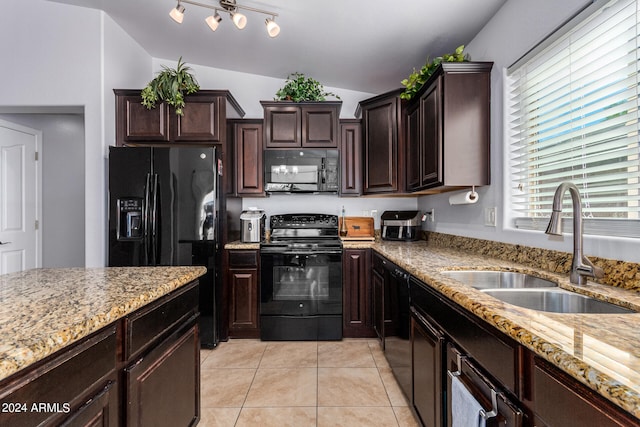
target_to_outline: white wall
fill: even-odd
[[[105,145],[115,145],[115,98],[113,89],[135,89],[144,87],[152,78],[152,57],[114,22],[107,15],[103,15],[104,29],[104,46],[103,65],[104,125]]]
[[[0,70],[0,79],[5,82],[0,99],[0,106],[5,113],[14,108],[46,106],[75,106],[84,109],[85,178],[85,228],[86,266],[103,266],[105,261],[106,211],[105,163],[107,141],[113,141],[113,95],[111,91],[114,87],[139,86],[146,82],[151,72],[151,58],[115,25],[109,17],[97,10],[39,0],[24,0],[11,5],[11,13],[0,14],[0,33],[4,41],[0,46],[0,56],[5,60]]]
[[[38,159],[42,162],[42,208],[43,216],[40,220],[42,235],[42,267],[83,267],[85,263],[85,184],[84,180],[85,170],[84,118],[82,114],[0,114],[1,119],[42,131],[42,143]]]
[[[187,58],[183,58],[196,77],[201,88],[229,90],[233,96],[245,111],[245,118],[263,118],[263,111],[259,101],[263,100],[272,101],[276,93],[285,83],[286,75],[281,79],[202,66],[189,63]],[[340,114],[340,118],[353,118],[359,102],[377,94],[354,91],[326,86],[325,91],[337,94],[343,103]],[[153,63],[154,73],[160,71],[163,65],[172,67],[176,67],[177,59],[160,59],[154,58]],[[332,96],[327,100],[336,100]]]
[[[428,229],[440,232],[545,248],[568,252],[572,252],[572,239],[570,234],[561,238],[548,236],[542,232],[513,230],[504,218],[507,200],[504,171],[506,167],[503,153],[505,141],[503,134],[503,74],[504,70],[591,1],[587,0],[567,0],[560,2],[553,0],[542,0],[534,2],[526,0],[509,0],[485,27],[467,46],[466,50],[473,60],[495,62],[492,73],[491,146],[491,185],[477,190],[481,198],[477,204],[449,206],[448,201],[449,194],[422,196],[419,201],[419,208],[423,210],[436,209],[436,223],[427,223]],[[605,238],[584,236],[585,254],[635,262],[640,262],[640,244],[630,239]],[[497,227],[484,226],[484,211],[485,207],[497,207]]]
[[[11,5],[11,13],[0,14],[0,32],[4,41],[0,46],[0,57],[4,58],[3,67],[0,67],[0,80],[5,82],[0,99],[0,106],[82,106],[85,112],[86,170],[86,219],[87,239],[101,238],[103,227],[101,172],[95,165],[100,163],[102,134],[101,75],[100,60],[101,50],[99,29],[101,25],[100,13],[89,9],[57,4],[41,0],[24,0]],[[86,265],[102,265],[102,247],[86,240]],[[89,206],[98,208],[89,215]]]
[[[375,229],[380,229],[380,215],[387,210],[417,210],[417,199],[413,197],[367,197],[351,198],[347,197],[341,198],[336,195],[314,195],[295,194],[291,195],[274,195],[263,198],[243,198],[243,208],[256,207],[264,210],[268,217],[273,214],[290,213],[318,213],[340,215],[344,205],[346,216],[373,216]]]

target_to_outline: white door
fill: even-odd
[[[0,274],[4,274],[34,268],[41,266],[41,236],[37,222],[40,218],[40,196],[39,169],[37,165],[36,156],[41,139],[41,132],[6,121],[0,120]]]

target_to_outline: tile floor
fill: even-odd
[[[366,339],[346,339],[342,341],[296,342],[264,342],[257,340],[232,340],[220,344],[215,350],[201,350],[201,399],[202,415],[199,427],[277,426],[316,427],[340,426],[357,427],[414,427],[419,426],[386,361],[377,341]]]

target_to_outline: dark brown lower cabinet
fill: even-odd
[[[547,426],[577,427],[640,426],[640,421],[625,412],[549,363],[542,359],[534,357],[533,378],[535,425],[540,427]]]
[[[413,405],[424,426],[452,426],[450,377],[457,375],[487,412],[494,410],[498,414],[487,419],[487,426],[514,427],[600,427],[618,426],[640,427],[640,420],[520,344],[415,277],[410,277],[412,321],[412,357]],[[377,256],[374,252],[374,283],[376,275],[375,268]]]
[[[70,346],[0,382],[0,426],[22,427],[41,426],[90,426],[94,427],[135,426],[195,426],[200,418],[200,345],[198,326],[198,281],[194,281],[111,324]]]
[[[371,249],[345,249],[343,252],[343,337],[348,338],[353,338],[376,337],[376,333],[373,326],[372,309],[372,291],[370,278],[371,262]]]
[[[83,427],[87,426],[94,427],[104,427],[117,425],[117,407],[117,395],[118,397],[117,384],[115,381],[109,381],[105,386],[92,396],[76,411],[66,420],[60,425],[64,427]]]
[[[119,426],[118,399],[117,387],[112,386],[117,383],[117,349],[116,326],[111,326],[92,335],[76,345],[53,356],[43,363],[11,380],[11,377],[0,385],[0,425],[12,427],[67,424],[71,426],[84,425],[84,419],[91,421],[88,425],[101,426]],[[98,397],[102,398],[100,404],[92,401]]]
[[[259,338],[260,334],[259,323],[259,252],[255,250],[226,250],[228,268],[225,274],[229,297],[229,336],[235,338]]]
[[[185,330],[178,330],[152,351],[129,366],[125,371],[127,396],[126,425],[132,427],[157,426],[188,426],[195,425],[200,416],[200,383],[199,356],[200,348],[196,323],[194,322]]]

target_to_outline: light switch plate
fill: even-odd
[[[496,208],[494,207],[485,207],[484,210],[484,225],[486,226],[490,226],[495,227],[496,225]]]

